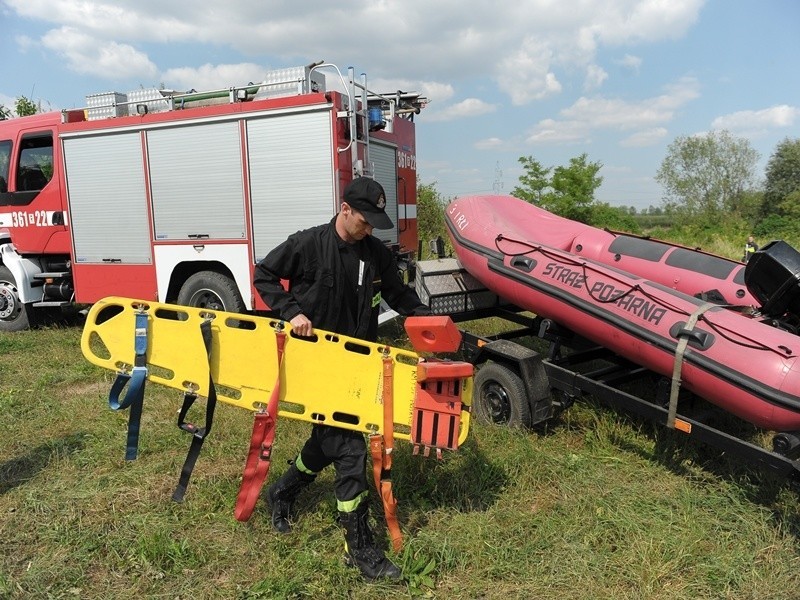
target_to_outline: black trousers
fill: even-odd
[[[316,473],[333,463],[335,470],[335,494],[338,502],[347,502],[353,500],[368,489],[366,470],[367,448],[363,433],[325,425],[315,424],[312,429],[311,435],[300,452],[301,461],[306,468]]]

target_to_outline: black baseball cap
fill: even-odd
[[[369,224],[376,229],[391,229],[395,226],[385,211],[386,199],[384,190],[380,183],[369,177],[357,177],[344,189],[343,200],[353,208],[361,213]]]

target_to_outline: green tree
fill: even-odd
[[[766,179],[763,203],[761,207],[761,213],[763,217],[773,214],[795,218],[796,212],[796,202],[789,201],[794,195],[795,199],[800,192],[800,139],[786,139],[779,143],[768,162],[765,174]]]
[[[16,99],[15,107],[17,115],[20,117],[33,115],[39,112],[39,106],[31,100],[24,96],[21,96]]]
[[[585,153],[577,157],[572,158],[567,166],[545,167],[538,161],[529,156],[520,158],[519,162],[523,164],[524,172],[519,179],[521,185],[514,188],[511,195],[523,199],[564,217],[587,223],[591,220],[591,212],[596,205],[594,197],[595,192],[602,182],[602,177],[597,175],[603,164],[587,160],[589,156]]]
[[[595,202],[594,195],[596,190],[601,185],[603,178],[597,175],[603,164],[597,162],[588,162],[588,154],[584,153],[571,159],[568,166],[559,166],[554,169],[551,184],[553,190],[552,194],[545,195],[542,202],[543,208],[567,218],[580,221],[586,223],[590,222],[592,209]]]
[[[7,119],[12,117],[16,112],[16,116],[20,117],[34,115],[41,111],[41,104],[37,104],[31,100],[24,96],[20,96],[15,101],[15,108],[14,113],[8,108],[0,104],[0,119]]]
[[[536,205],[541,205],[545,191],[550,188],[550,175],[552,167],[545,168],[539,161],[530,156],[518,158],[518,162],[523,165],[524,172],[519,179],[521,185],[514,188],[511,195]]]
[[[758,222],[760,218],[764,200],[764,192],[760,190],[746,190],[741,195],[737,203],[736,212],[746,222],[753,226]]]
[[[716,219],[724,213],[733,212],[740,214],[746,212],[747,200],[745,193],[755,188],[755,171],[759,155],[746,139],[733,137],[728,131],[722,130],[696,136],[679,136],[670,145],[655,178],[665,189],[664,207],[669,211],[685,217],[704,216],[710,221]]]

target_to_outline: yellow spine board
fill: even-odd
[[[135,315],[144,310],[148,316],[147,347],[147,380],[183,391],[192,390],[203,396],[208,394],[208,360],[199,325],[206,319],[211,319],[212,341],[210,365],[219,401],[253,411],[265,409],[278,375],[275,327],[281,322],[274,319],[118,297],[108,297],[95,303],[88,314],[81,341],[82,352],[89,362],[112,371],[129,371],[135,356],[134,339]],[[281,372],[279,416],[316,423],[323,423],[366,433],[383,433],[382,359],[385,352],[392,358],[394,369],[394,438],[409,440],[418,385],[418,365],[422,359],[414,352],[317,330],[313,339],[292,336],[289,323],[282,323],[287,336]],[[466,438],[469,426],[469,405],[472,389],[472,377],[463,377],[457,382],[462,406],[458,440],[459,446]]]

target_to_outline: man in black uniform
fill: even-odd
[[[371,235],[373,229],[389,229],[394,226],[385,211],[386,199],[382,186],[372,178],[358,177],[345,188],[339,212],[329,223],[295,233],[273,250],[256,266],[254,285],[266,304],[283,319],[290,322],[295,333],[302,336],[310,336],[316,328],[370,341],[376,341],[381,298],[402,315],[425,315],[431,313],[414,291],[401,280],[393,254],[381,241]],[[374,542],[368,519],[366,460],[368,454],[363,433],[315,423],[309,438],[294,462],[282,477],[268,489],[267,497],[271,508],[273,528],[284,533],[290,530],[290,512],[295,498],[326,466],[333,464],[336,472],[335,491],[340,522],[345,528],[345,551],[348,564],[357,566],[365,578],[400,578],[400,571]],[[288,280],[288,291],[282,287],[281,280]]]

